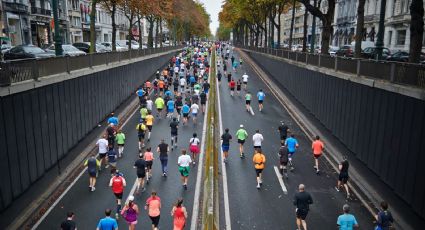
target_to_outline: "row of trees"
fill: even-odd
[[[292,8],[292,18],[289,39],[289,48],[292,44],[292,38],[295,15],[295,9],[303,5],[307,8],[305,20],[308,13],[319,19],[322,23],[322,33],[321,52],[327,54],[333,32],[333,25],[336,2],[336,0],[314,0],[313,5],[311,0],[226,0],[219,15],[220,25],[216,35],[221,39],[229,39],[230,31],[233,31],[234,39],[244,45],[259,46],[263,45],[264,40],[264,46],[271,46],[275,43],[274,38],[274,33],[277,32],[277,45],[281,44],[280,38],[281,30],[281,14],[286,13]],[[411,19],[410,32],[410,62],[419,62],[420,58],[424,28],[424,7],[423,0],[412,0],[410,7]],[[359,0],[357,12],[357,23],[355,39],[356,41],[355,54],[359,56],[361,52],[361,41],[363,36],[364,18],[364,8],[366,0]],[[304,52],[306,47],[307,25],[304,19]],[[325,4],[327,5],[325,12],[320,5]]]
[[[112,25],[112,50],[116,51],[116,40],[117,26],[115,21],[115,17],[118,10],[122,11],[129,22],[128,35],[129,50],[131,48],[132,32],[132,27],[137,27],[138,31],[139,43],[142,44],[142,19],[145,18],[148,23],[148,36],[147,47],[162,46],[163,24],[165,23],[170,32],[175,43],[182,41],[189,40],[195,36],[200,37],[210,36],[210,32],[209,28],[210,18],[202,4],[194,0],[92,0],[91,5],[91,9],[95,9],[99,5],[105,9],[111,17]],[[95,52],[95,43],[96,39],[95,26],[96,10],[90,11],[90,32],[91,52]]]

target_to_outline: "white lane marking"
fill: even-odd
[[[287,195],[287,189],[284,183],[281,175],[277,166],[274,166],[274,169],[280,185],[281,185],[281,187],[285,195]]]
[[[202,154],[199,154],[199,159],[197,175],[195,189],[194,199],[192,212],[191,225],[191,230],[196,230],[197,228],[197,222],[199,215],[199,214],[200,192],[203,169],[203,160],[205,152],[204,153],[205,144],[205,140],[207,121],[207,116],[209,108],[209,106],[206,106],[206,109],[204,114],[204,118],[202,134],[202,139],[200,153]],[[210,67],[209,74],[209,80],[207,81],[211,81],[211,69]],[[211,64],[212,57],[211,55],[209,64],[210,62]],[[209,98],[210,97],[207,97],[207,102]]]
[[[254,117],[255,114],[252,108],[252,105],[251,107],[250,105],[249,110],[252,116],[253,115]]]
[[[61,200],[69,191],[81,177],[87,170],[87,167],[85,167],[81,172],[72,182],[59,197],[49,208],[44,214],[36,223],[31,229],[37,229],[37,228],[44,220],[50,213]],[[134,115],[138,110],[138,108],[135,109],[135,110],[123,124],[122,126],[123,128]]]
[[[223,154],[223,152],[221,148],[220,149],[221,154],[220,154],[219,158],[221,162],[222,173],[223,187],[224,204],[225,218],[225,225],[226,223],[225,229],[230,230],[231,230],[230,212],[229,205],[228,191],[227,174],[226,166],[222,158]],[[218,104],[219,125],[220,129],[220,134],[224,133],[223,132],[222,118],[221,111],[221,105],[219,87],[219,83],[217,78],[216,83],[216,88]]]

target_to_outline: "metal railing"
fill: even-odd
[[[56,74],[64,73],[68,74],[74,71],[86,68],[93,68],[94,66],[107,65],[114,63],[120,62],[153,54],[160,53],[183,48],[183,46],[168,46],[170,47],[152,48],[119,52],[97,53],[89,54],[81,56],[70,57],[66,56],[41,59],[31,59],[8,61],[0,62],[0,86],[9,86],[10,84],[29,80],[38,80],[38,78]]]
[[[253,51],[272,55],[311,66],[315,66],[323,68],[333,69],[334,71],[352,74],[359,76],[383,80],[394,83],[418,87],[425,89],[425,65],[410,63],[405,63],[386,61],[379,61],[368,59],[347,58],[343,57],[326,55],[327,54],[315,54],[291,51],[283,49],[264,48],[260,47],[239,46],[240,48]]]

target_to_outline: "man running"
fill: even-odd
[[[248,79],[249,77],[246,73],[246,71],[242,76],[243,86],[244,84],[244,90],[247,90]]]
[[[251,111],[251,102],[252,96],[248,90],[245,95],[246,107],[246,111],[249,112]]]
[[[238,81],[236,83],[236,91],[238,96],[240,96],[241,88],[242,83],[240,79],[238,79]]]
[[[171,134],[171,149],[173,152],[173,148],[177,148],[178,134],[178,123],[177,118],[174,117],[171,123],[170,122]]]
[[[316,137],[312,144],[312,148],[313,156],[315,161],[315,165],[314,167],[316,171],[316,174],[319,174],[319,158],[322,154],[324,149],[324,143],[321,141],[319,136],[316,136]]]
[[[154,118],[151,112],[148,112],[148,115],[146,117],[146,122],[145,122],[148,129],[148,143],[150,140],[151,132],[153,127],[154,119]]]
[[[203,114],[204,112],[205,114],[206,104],[207,99],[207,95],[204,91],[202,92],[201,93],[199,97],[200,97],[200,102]]]
[[[221,137],[222,143],[223,159],[224,163],[227,163],[228,153],[230,145],[230,141],[232,138],[232,137],[229,132],[229,129],[227,128],[226,127],[225,132]]]
[[[259,131],[258,129],[257,129],[255,134],[253,136],[253,138],[252,136],[254,150],[259,149],[261,149],[262,143],[263,139],[264,140],[263,136]]]
[[[137,97],[138,96],[140,103],[142,102],[142,99],[145,94],[144,89],[143,91],[142,87],[139,87],[137,91],[136,92]]]
[[[124,188],[126,185],[126,181],[122,174],[118,172],[118,169],[115,173],[115,175],[110,179],[109,186],[111,187],[114,194],[116,198],[117,206],[116,212],[116,216],[117,220],[119,218],[119,214],[121,210],[121,202],[123,194]]]
[[[181,156],[179,156],[178,161],[179,171],[181,175],[182,183],[184,189],[187,190],[188,177],[189,175],[190,169],[190,165],[192,162],[191,157],[188,155],[187,154],[185,149],[182,149],[181,152]]]
[[[108,167],[111,166],[111,174],[116,171],[117,155],[116,151],[115,150],[115,149],[110,146],[109,149],[108,153],[107,151],[108,163]]]
[[[187,125],[188,121],[188,119],[190,111],[190,107],[187,103],[187,102],[183,105],[182,109],[183,119],[183,124],[186,125]]]
[[[144,121],[146,119],[146,115],[147,116],[149,111],[146,107],[142,107],[140,110],[141,119]]]
[[[143,120],[141,118],[136,126],[136,130],[138,131],[138,147],[140,151],[145,145],[144,142],[145,137],[145,133],[147,129],[146,125],[145,125]]]
[[[278,152],[279,157],[279,161],[280,165],[279,166],[279,170],[281,174],[281,175],[285,175],[286,178],[288,178],[287,170],[288,158],[288,148],[287,150],[286,146],[282,145],[279,150],[279,154]]]
[[[118,225],[116,220],[110,217],[112,211],[110,210],[112,209],[106,209],[105,212],[106,217],[101,219],[98,223],[96,230],[118,230]],[[116,213],[116,216],[118,216],[118,213]]]
[[[265,167],[266,158],[264,154],[262,153],[261,149],[256,149],[254,154],[253,159],[254,166],[256,173],[257,185],[257,189],[260,189],[262,184],[262,172]]]
[[[261,88],[257,94],[257,96],[259,107],[259,111],[261,112],[263,108],[263,103],[265,96],[265,94]]]
[[[347,197],[347,201],[350,197],[350,194],[347,182],[348,184],[349,175],[348,173],[349,163],[345,156],[344,159],[341,163],[340,161],[339,168],[340,172],[339,174],[337,186],[335,188],[337,192],[339,192],[342,185],[345,188]]]
[[[304,184],[300,184],[298,188],[298,192],[295,194],[293,203],[296,207],[295,211],[296,213],[296,222],[298,229],[299,230],[301,230],[301,226],[302,224],[304,230],[307,230],[307,225],[305,220],[307,216],[309,209],[309,205],[313,204],[313,201],[311,196],[307,191],[306,193]]]
[[[139,194],[140,188],[142,189],[141,192],[143,193],[145,190],[145,186],[144,186],[146,174],[146,162],[145,162],[143,154],[139,152],[139,159],[136,160],[133,167],[136,169],[136,173],[137,175],[138,181],[135,193],[138,194]]]
[[[158,113],[157,112],[157,117],[161,117],[162,111],[165,105],[165,102],[163,98],[161,97],[157,97],[155,101],[155,105]]]
[[[167,103],[167,117],[171,119],[173,117],[175,106],[175,102],[172,100],[168,100]]]
[[[230,90],[230,95],[233,96],[234,96],[234,93],[236,84],[234,80],[232,78],[229,84]]]
[[[114,126],[118,126],[119,122],[118,118],[117,118],[113,112],[112,111],[111,116],[108,120],[107,123],[110,124],[112,123]]]
[[[191,114],[192,112],[192,117],[194,125],[198,124],[197,123],[197,115],[199,110],[199,106],[195,103],[193,103],[190,108]]]
[[[237,130],[236,135],[237,139],[238,139],[240,154],[240,158],[244,158],[245,156],[243,150],[244,150],[243,146],[248,135],[247,131],[245,130],[243,125],[241,124],[239,129]]]
[[[281,121],[281,123],[279,127],[278,128],[279,133],[280,135],[281,145],[284,145],[285,141],[287,137],[288,132],[290,131],[288,127],[284,122],[285,121]]]
[[[115,140],[117,144],[118,148],[118,157],[120,157],[121,158],[123,154],[125,142],[126,138],[124,132],[123,134],[122,129],[119,129],[117,135],[116,133],[116,138]]]
[[[294,136],[292,133],[291,136],[285,140],[285,145],[288,149],[288,153],[289,165],[291,166],[290,170],[293,171],[294,169],[294,165],[292,161],[292,158],[295,153],[297,148],[299,147],[298,142],[294,137]]]
[[[167,142],[166,144],[164,139],[162,139],[160,144],[159,144],[157,148],[157,152],[159,153],[159,157],[161,162],[161,166],[163,175],[163,177],[166,177],[167,175],[168,169],[167,171],[168,160],[168,156],[169,148]]]
[[[98,171],[101,165],[100,161],[97,159],[96,159],[95,155],[92,155],[91,157],[85,160],[84,165],[85,167],[86,165],[89,176],[89,189],[91,192],[95,191],[96,180]]]
[[[102,163],[105,163],[105,165],[108,163],[104,162],[105,160],[106,154],[108,151],[108,140],[106,140],[107,135],[105,134],[104,134],[101,139],[100,139],[96,142],[96,146],[98,146],[98,151],[100,162],[99,170],[101,169]]]

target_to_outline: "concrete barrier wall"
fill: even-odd
[[[48,170],[56,165],[58,160],[64,157],[68,152],[72,148],[134,92],[138,86],[155,73],[157,69],[166,64],[173,54],[165,54],[165,55],[118,67],[80,77],[6,96],[0,98],[0,167],[2,171],[2,181],[0,185],[0,212],[6,208]]]
[[[274,59],[259,53],[248,53],[266,72],[272,76],[280,86],[285,88],[350,150],[376,174],[398,195],[412,207],[419,216],[425,219],[425,168],[423,164],[425,160],[425,102],[421,100],[388,91],[367,86],[292,65],[283,61]]]

